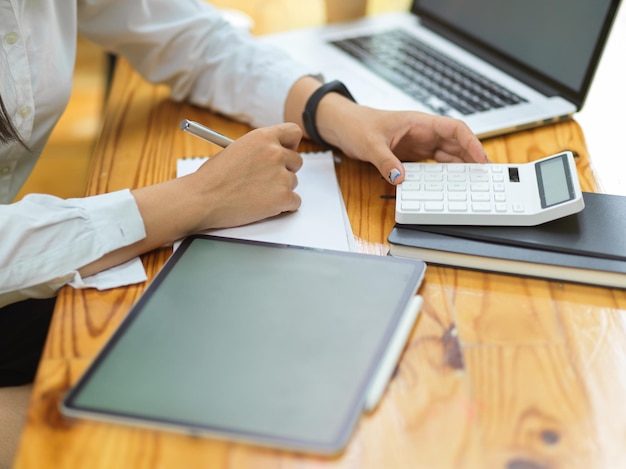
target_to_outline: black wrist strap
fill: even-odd
[[[304,128],[311,140],[325,147],[332,147],[319,134],[316,123],[316,114],[319,103],[324,96],[329,93],[335,92],[349,99],[354,102],[356,101],[343,83],[336,80],[323,85],[314,92],[307,101],[302,117]]]

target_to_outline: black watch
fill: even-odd
[[[302,117],[304,127],[310,139],[316,143],[329,148],[331,147],[320,135],[317,129],[316,122],[316,113],[318,105],[322,98],[328,93],[335,92],[355,102],[355,100],[347,88],[342,82],[335,80],[323,85],[314,92],[307,101]]]

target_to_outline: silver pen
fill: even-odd
[[[196,122],[187,119],[183,119],[180,124],[181,130],[185,131],[199,138],[222,147],[225,148],[233,142],[233,140],[227,137],[222,134],[200,124]]]

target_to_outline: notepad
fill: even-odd
[[[332,151],[303,153],[304,164],[297,174],[298,184],[296,191],[302,199],[302,206],[295,212],[285,213],[275,217],[247,225],[233,228],[212,230],[204,232],[211,235],[302,246],[347,251],[357,251],[356,245],[341,192],[337,181]],[[177,163],[177,176],[183,176],[195,171],[208,158],[197,157],[179,159]]]

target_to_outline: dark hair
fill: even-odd
[[[0,95],[0,144],[7,144],[14,141],[19,142],[24,148],[28,148],[26,144],[9,118],[8,112]]]

